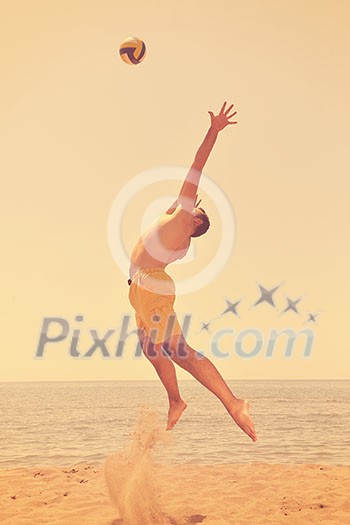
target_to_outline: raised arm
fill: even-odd
[[[236,115],[236,111],[230,114],[234,105],[232,103],[227,110],[225,101],[218,115],[214,115],[210,110],[209,113],[211,120],[211,125],[206,135],[195,156],[195,158],[182,186],[179,195],[177,202],[182,204],[183,208],[187,211],[192,212],[193,207],[195,207],[197,196],[197,191],[202,171],[212,149],[216,141],[219,132],[228,125],[237,123],[237,121],[232,121],[228,120]],[[171,213],[171,207],[167,213]]]

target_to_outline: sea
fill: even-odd
[[[216,397],[194,380],[179,381],[181,394],[189,406],[171,433],[170,443],[158,445],[154,451],[155,461],[164,464],[180,464],[187,463],[202,464],[282,463],[305,464],[350,465],[350,381],[268,380],[243,380],[227,381],[236,396],[249,400],[258,438],[255,444],[237,427]],[[101,465],[108,456],[125,449],[130,442],[137,422],[145,411],[155,412],[161,425],[165,427],[167,412],[167,396],[160,381],[103,381],[0,383],[0,467],[73,466],[80,463]]]

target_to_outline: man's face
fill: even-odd
[[[193,208],[192,214],[193,218],[194,227],[202,223],[203,221],[202,216],[203,212],[198,208]]]
[[[193,208],[193,209],[192,213],[193,217],[200,218],[202,213],[200,209],[198,208]]]

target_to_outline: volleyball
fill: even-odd
[[[124,62],[130,65],[136,65],[140,63],[144,59],[146,52],[146,47],[144,42],[140,39],[136,37],[129,37],[120,44],[119,51],[121,57]]]

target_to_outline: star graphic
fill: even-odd
[[[237,306],[241,303],[242,299],[239,300],[233,303],[229,300],[225,298],[225,299],[227,306],[225,310],[220,316],[220,317],[230,312],[239,317],[239,315],[237,311]]]
[[[309,312],[307,312],[309,317],[308,318],[305,322],[304,324],[310,322],[315,322],[313,323],[317,324],[316,319],[316,318],[319,314],[321,312],[315,312],[317,313],[313,314]]]
[[[287,303],[288,303],[286,307],[281,313],[280,315],[284,314],[285,313],[290,310],[293,311],[299,315],[300,315],[300,313],[297,308],[297,304],[301,301],[302,297],[297,298],[299,299],[293,300],[288,297],[286,297]]]
[[[264,302],[266,302],[273,306],[275,308],[276,306],[273,298],[273,294],[279,289],[282,283],[269,290],[265,288],[261,285],[258,282],[258,286],[260,290],[261,296],[256,302],[253,306],[255,307],[260,304]]]
[[[202,320],[201,321],[202,326],[199,332],[201,332],[205,330],[205,331],[209,333],[210,332],[209,327],[211,323],[211,321],[208,321],[207,323]]]

